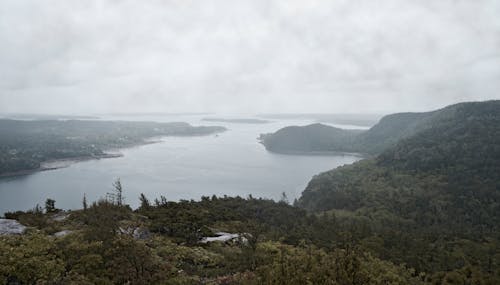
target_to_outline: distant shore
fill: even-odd
[[[0,174],[0,178],[14,177],[19,176],[23,176],[33,174],[39,172],[59,169],[68,167],[73,164],[84,161],[105,159],[122,157],[125,156],[117,151],[124,149],[126,149],[146,145],[153,144],[161,142],[162,135],[157,137],[153,137],[146,139],[142,142],[109,149],[107,150],[108,152],[101,155],[80,156],[68,158],[57,159],[53,159],[41,162],[39,167],[34,169],[28,169],[4,173]]]
[[[2,153],[0,159],[8,163],[1,166],[0,177],[8,177],[26,175],[38,172],[63,168],[77,162],[89,160],[119,157],[123,154],[118,154],[122,149],[156,143],[163,137],[180,136],[178,137],[212,135],[228,130],[220,126],[194,126],[184,122],[171,122],[167,123],[155,122],[68,120],[70,121],[50,120],[41,121],[0,119],[0,127],[5,134],[0,140],[2,145]],[[58,146],[56,150],[50,149],[49,145]]]
[[[122,157],[125,156],[117,151],[125,149],[141,146],[158,143],[160,143],[163,136],[158,136],[145,139],[143,142],[126,145],[119,147],[108,149],[109,152],[101,155],[94,155],[73,157],[69,158],[57,159],[53,159],[41,162],[39,167],[34,169],[28,169],[4,173],[0,174],[0,178],[14,177],[19,176],[23,176],[33,174],[39,172],[59,169],[68,167],[73,164],[84,161],[105,159]]]
[[[95,156],[82,156],[69,158],[57,159],[48,160],[41,163],[39,167],[34,169],[28,169],[10,172],[0,174],[0,178],[14,177],[19,176],[23,176],[33,174],[39,172],[59,169],[68,167],[73,164],[79,162],[93,160],[97,160],[111,158],[123,157],[123,154],[119,153],[104,153],[106,154]]]
[[[73,164],[84,161],[105,159],[123,157],[124,155],[118,152],[121,150],[126,149],[152,144],[158,143],[162,142],[162,138],[167,137],[171,137],[167,135],[157,136],[146,138],[141,142],[134,143],[117,147],[111,148],[107,150],[108,152],[101,155],[96,155],[82,156],[59,159],[52,159],[45,161],[41,162],[39,167],[34,169],[26,169],[22,170],[3,173],[0,174],[0,178],[4,178],[22,176],[28,175],[40,172],[59,169],[68,167]],[[213,135],[211,134],[204,134],[201,136],[209,135]]]

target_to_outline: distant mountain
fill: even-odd
[[[436,111],[417,113],[400,113],[388,115],[382,118],[378,123],[368,130],[362,131],[345,130],[317,124],[299,127],[287,127],[279,130],[272,134],[265,134],[260,137],[263,144],[269,151],[278,152],[292,152],[327,151],[356,152],[374,155],[380,153],[393,146],[402,139],[410,137],[421,131],[431,129],[453,118],[454,114],[462,109],[481,108],[478,104],[486,104],[492,106],[498,105],[498,101],[491,101],[480,103],[462,103],[450,106]]]
[[[296,126],[286,127],[271,134],[265,134],[261,136],[261,141],[267,150],[280,153],[293,152],[330,151],[339,152],[359,152],[369,154],[375,154],[380,152],[390,146],[395,144],[399,139],[412,135],[417,130],[424,119],[430,116],[432,112],[426,113],[401,113],[385,116],[374,126],[368,130],[364,131],[360,130],[347,130],[333,127],[321,124],[315,124],[304,126]]]

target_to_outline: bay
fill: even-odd
[[[39,172],[29,175],[0,179],[0,215],[7,211],[24,210],[32,208],[37,204],[42,205],[47,198],[56,199],[56,207],[67,209],[81,208],[83,195],[90,201],[97,200],[112,191],[112,182],[120,178],[124,189],[125,201],[134,208],[138,206],[140,193],[144,193],[151,201],[163,194],[168,200],[192,199],[197,200],[203,196],[222,195],[247,197],[249,195],[278,200],[284,191],[291,201],[299,196],[313,175],[339,166],[357,161],[360,157],[352,154],[338,155],[285,155],[268,152],[257,140],[259,134],[273,132],[287,125],[305,125],[313,122],[306,120],[288,120],[276,121],[266,124],[252,124],[220,123],[203,121],[204,115],[161,116],[114,116],[101,118],[107,120],[132,120],[168,122],[173,121],[183,121],[196,125],[221,125],[227,127],[229,131],[216,135],[193,137],[170,137],[158,138],[159,142],[120,150],[122,157],[78,162],[61,169]],[[357,126],[346,126],[353,129]]]

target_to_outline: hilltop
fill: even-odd
[[[298,126],[291,126],[283,128],[272,134],[264,134],[260,136],[260,140],[267,150],[279,153],[323,152],[350,152],[349,142],[353,141],[355,138],[361,131],[355,130],[345,130],[318,123],[302,127]]]
[[[63,213],[52,205],[44,211],[39,207],[27,212],[5,213],[6,217],[18,220],[28,227],[23,235],[0,235],[0,283],[15,284],[53,283],[58,284],[252,284],[285,284],[300,285],[309,283],[316,284],[388,284],[423,284],[421,276],[413,276],[412,269],[385,261],[366,253],[349,238],[350,225],[339,222],[329,216],[317,217],[287,203],[254,198],[202,197],[200,202],[190,201],[171,202],[162,197],[151,202],[141,194],[141,208],[134,210],[118,201],[103,200],[87,205],[84,201],[82,209]],[[217,238],[221,231],[228,233],[222,238]]]
[[[461,103],[449,106],[442,109],[429,112],[413,113],[398,113],[385,116],[376,124],[366,131],[341,129],[321,124],[316,124],[305,126],[300,126],[286,127],[271,134],[265,134],[260,137],[261,141],[268,151],[287,153],[285,152],[315,152],[319,151],[330,152],[351,152],[362,153],[370,155],[376,155],[391,147],[396,145],[400,140],[411,137],[419,132],[435,128],[437,126],[445,124],[454,118],[457,122],[467,117],[460,118],[459,116],[467,116],[464,110],[471,112],[482,112],[482,108],[490,108],[497,109],[500,101]]]

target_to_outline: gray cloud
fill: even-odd
[[[199,111],[232,112],[385,112],[403,110],[424,110],[463,100],[500,99],[500,2],[493,0],[468,1],[464,0],[423,1],[397,0],[378,1],[360,0],[315,1],[311,0],[192,1],[188,0],[150,1],[115,0],[103,1],[44,1],[4,0],[0,4],[0,112],[55,112],[59,113],[134,112],[157,111],[166,112]]]

